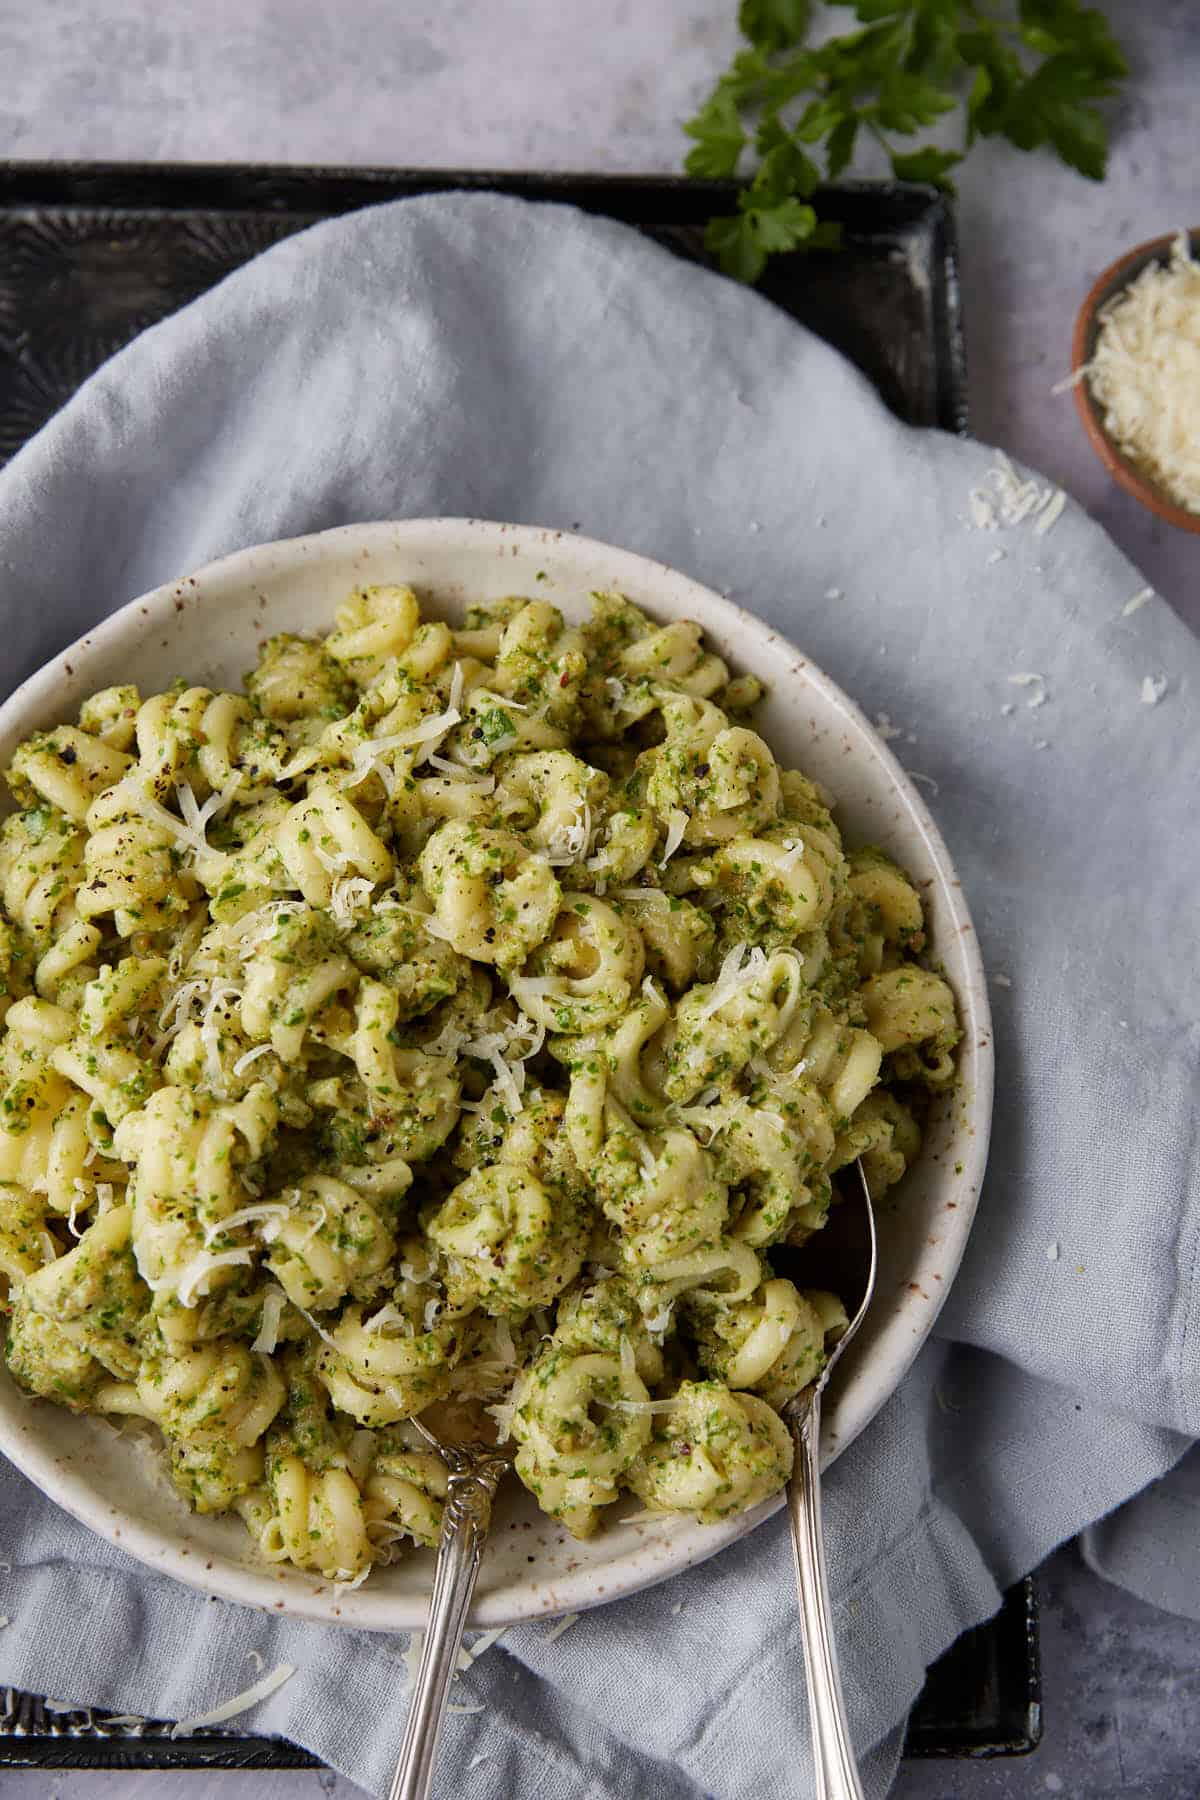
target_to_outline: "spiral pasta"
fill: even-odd
[[[877,1195],[900,1179],[918,1152],[927,1097],[953,1081],[958,1025],[953,992],[928,959],[921,896],[881,849],[845,849],[827,796],[801,772],[781,767],[749,717],[762,685],[731,673],[690,621],[653,622],[620,594],[594,594],[589,621],[570,625],[550,602],[510,596],[470,607],[459,625],[424,619],[412,588],[367,584],[344,599],[325,638],[283,633],[266,642],[242,694],[179,682],[156,696],[119,683],[19,747],[6,775],[16,809],[0,825],[0,1266],[10,1373],[30,1395],[159,1434],[172,1480],[196,1511],[236,1513],[258,1555],[342,1583],[438,1537],[450,1475],[410,1422],[458,1407],[489,1408],[539,1506],[583,1537],[622,1494],[711,1523],[768,1498],[786,1480],[793,1450],[779,1410],[817,1378],[847,1319],[836,1295],[795,1285],[771,1266],[774,1245],[800,1245],[826,1222],[838,1169],[858,1156]]]

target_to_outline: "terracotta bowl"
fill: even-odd
[[[1086,379],[1078,381],[1073,389],[1076,405],[1092,446],[1113,479],[1156,515],[1189,532],[1200,533],[1200,515],[1181,506],[1160,486],[1150,479],[1116,447],[1106,431],[1101,410]],[[1116,260],[1097,277],[1077,315],[1072,346],[1072,370],[1077,373],[1092,357],[1099,332],[1099,312],[1153,262],[1167,262],[1177,231],[1142,243]],[[1200,229],[1188,233],[1193,256],[1200,248]]]

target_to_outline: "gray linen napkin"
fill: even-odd
[[[938,785],[931,801],[961,871],[996,987],[997,1113],[982,1213],[939,1331],[894,1399],[829,1475],[828,1536],[848,1702],[875,1796],[891,1783],[903,1719],[932,1657],[997,1606],[999,1588],[1170,1469],[1200,1430],[1200,1207],[1192,1123],[1199,1011],[1192,920],[1198,645],[1159,598],[1126,615],[1139,576],[1074,505],[1050,532],[974,529],[968,499],[994,462],[988,449],[898,425],[851,367],[755,295],[694,269],[609,222],[497,198],[452,196],[396,204],[321,226],[277,247],[114,359],[0,477],[0,575],[9,683],[130,596],[243,544],[360,519],[459,513],[571,527],[654,555],[728,592],[794,639],[873,714],[888,713],[907,762]],[[485,1709],[451,1719],[438,1783],[441,1794],[747,1799],[805,1791],[810,1768],[786,1537],[778,1520],[694,1572],[588,1616],[552,1643],[541,1626],[514,1629],[460,1681],[461,1699]],[[0,1680],[111,1707],[179,1715],[219,1702],[251,1678],[248,1651],[299,1669],[252,1723],[296,1738],[374,1792],[384,1788],[401,1727],[401,1644],[208,1602],[140,1568],[78,1527],[5,1466]],[[1159,1507],[1155,1540],[1174,1561],[1175,1585],[1200,1593],[1200,1552],[1184,1511]],[[1168,678],[1159,703],[1142,700],[1144,677]]]

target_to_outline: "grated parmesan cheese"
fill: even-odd
[[[570,1613],[563,1616],[549,1631],[544,1634],[544,1642],[550,1643],[555,1641],[576,1624],[581,1616],[579,1613]]]
[[[675,1409],[679,1403],[678,1396],[640,1401],[622,1399],[613,1401],[596,1400],[596,1404],[622,1411],[652,1415],[666,1414]]]
[[[205,837],[200,808],[196,804],[190,788],[186,788],[197,824],[192,825],[170,813],[156,798],[143,787],[133,786],[129,790],[133,800],[133,809],[148,821],[155,824],[193,854],[211,854]],[[176,793],[182,803],[183,788],[177,788]]]
[[[250,1264],[253,1254],[249,1248],[238,1248],[220,1252],[199,1251],[184,1266],[178,1277],[177,1295],[180,1307],[191,1308],[201,1296],[201,1284],[219,1268],[223,1267]],[[172,1278],[168,1277],[153,1285],[156,1292],[172,1285]]]
[[[330,907],[335,923],[344,931],[353,927],[360,913],[369,907],[375,884],[364,876],[342,876],[331,883]]]
[[[1024,688],[1029,688],[1033,690],[1025,705],[1034,710],[1047,702],[1048,694],[1044,677],[1036,672],[1027,671],[1012,674],[1007,679],[1010,684]]]
[[[661,1342],[670,1327],[673,1314],[673,1302],[665,1301],[652,1313],[644,1315],[644,1323],[648,1332]]]
[[[233,772],[218,793],[212,793],[201,807],[197,803],[192,789],[189,783],[178,784],[175,791],[181,814],[186,825],[202,839],[206,841],[206,829],[209,822],[228,809],[242,783],[241,772]]]
[[[369,1333],[377,1333],[390,1326],[395,1326],[404,1331],[408,1331],[408,1321],[400,1311],[393,1304],[386,1304],[368,1319],[363,1321],[362,1329]]]
[[[86,1182],[76,1176],[72,1183],[73,1192],[67,1220],[68,1230],[77,1239],[82,1236],[82,1232],[76,1225],[77,1212],[81,1207],[86,1210],[91,1203],[91,1194]]]
[[[1154,587],[1146,586],[1141,589],[1125,602],[1121,610],[1122,616],[1130,616],[1154,598],[1155,592]]]
[[[351,860],[345,852],[340,850],[332,853],[326,851],[320,843],[313,841],[310,846],[312,853],[325,872],[333,876],[341,875],[351,867]]]
[[[203,1235],[205,1246],[209,1246],[220,1236],[245,1224],[255,1222],[260,1219],[285,1218],[289,1215],[289,1207],[281,1202],[266,1202],[241,1208],[223,1219],[203,1226]]]
[[[589,848],[593,827],[590,806],[584,800],[577,808],[571,821],[559,836],[553,839],[546,847],[545,860],[551,866],[564,866],[569,865],[585,857]]]
[[[286,1302],[286,1297],[281,1287],[269,1286],[264,1294],[262,1316],[259,1331],[251,1345],[251,1351],[271,1356],[277,1347],[279,1327]]]
[[[545,1027],[522,1012],[502,1031],[486,1033],[474,1038],[462,1037],[460,1047],[463,1052],[492,1064],[495,1086],[509,1111],[514,1115],[523,1111],[523,1094],[526,1083],[525,1062],[538,1053],[544,1044],[546,1033]],[[479,1110],[484,1102],[466,1103],[465,1110]],[[517,1047],[523,1037],[528,1037],[528,1047],[520,1052]],[[524,985],[535,990],[538,978],[529,978]],[[554,985],[554,978],[542,978],[548,987]]]
[[[238,1059],[233,1066],[233,1073],[235,1077],[241,1077],[256,1060],[269,1053],[272,1047],[270,1043],[264,1043],[255,1046]]]
[[[698,1009],[698,1017],[702,1019],[710,1017],[737,996],[749,990],[767,966],[767,956],[761,946],[751,947],[743,941],[731,949],[724,959],[710,992]],[[803,959],[797,951],[776,952],[795,968],[794,980],[799,983],[799,969]]]
[[[968,495],[970,522],[976,529],[988,531],[1021,524],[1032,517],[1035,521],[1034,530],[1039,537],[1051,530],[1063,511],[1067,499],[1062,489],[1042,484],[1034,478],[1022,479],[1004,453],[997,450],[995,463],[986,476],[989,486],[976,486]]]
[[[1035,536],[1043,536],[1051,530],[1064,510],[1066,502],[1065,493],[1060,487],[1040,511],[1034,525]]]
[[[1091,360],[1060,388],[1085,378],[1103,419],[1104,429],[1116,448],[1189,512],[1200,513],[1200,266],[1191,256],[1187,235],[1181,231],[1175,239],[1167,263],[1151,262],[1098,313],[1099,329]]]
[[[470,1648],[465,1653],[468,1667],[480,1659],[507,1632],[508,1626],[501,1626],[484,1631]]]
[[[1140,697],[1142,703],[1148,705],[1157,705],[1165,695],[1169,684],[1167,676],[1157,675],[1146,675],[1141,682]]]
[[[373,773],[378,775],[389,795],[394,792],[394,772],[383,759],[398,751],[415,749],[418,753],[414,759],[414,767],[438,750],[451,729],[461,721],[462,715],[457,706],[451,705],[444,711],[421,720],[418,724],[386,737],[366,740],[356,745],[351,753],[351,770],[341,783],[344,790],[358,786]]]
[[[490,794],[495,790],[496,780],[494,775],[476,776],[469,769],[434,752],[427,759],[430,767],[462,786],[478,792],[482,795]]]
[[[658,866],[663,868],[682,845],[689,820],[687,813],[680,809],[673,809],[667,815],[667,832],[662,856]]]
[[[171,1727],[170,1736],[172,1740],[191,1735],[201,1729],[222,1724],[261,1703],[281,1688],[296,1672],[296,1665],[281,1663],[251,1686],[210,1711],[179,1721]]]
[[[319,1323],[311,1314],[303,1308],[297,1306],[297,1310],[321,1340],[340,1354],[340,1350],[336,1340]]]
[[[220,1011],[228,1012],[232,1004],[242,999],[242,990],[229,982],[214,982],[200,1025],[200,1035],[204,1053],[207,1076],[214,1093],[222,1096],[225,1092],[223,1071],[220,1054],[220,1032],[216,1017]]]

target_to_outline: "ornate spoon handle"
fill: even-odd
[[[399,1760],[388,1800],[425,1800],[430,1789],[441,1728],[490,1521],[493,1498],[506,1463],[480,1460],[473,1468],[450,1474],[427,1630]]]
[[[808,1408],[790,1420],[797,1454],[787,1492],[803,1639],[815,1777],[814,1800],[864,1800],[847,1723],[829,1603],[823,1539],[819,1451],[821,1396],[819,1388]]]

